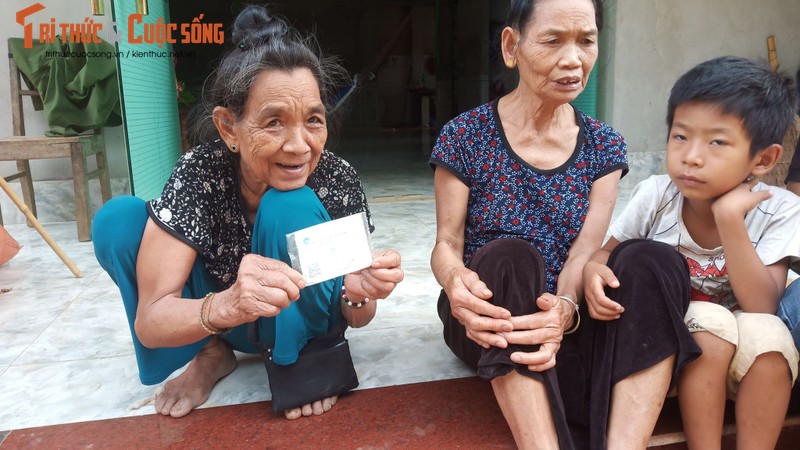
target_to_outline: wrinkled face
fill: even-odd
[[[327,137],[326,114],[316,79],[308,69],[296,69],[289,71],[267,70],[258,75],[251,88],[245,111],[232,127],[241,157],[241,168],[244,181],[250,187],[264,185],[280,190],[292,190],[304,186],[308,177],[319,162]]]
[[[591,0],[541,0],[536,3],[531,20],[523,29],[514,53],[519,69],[520,81],[544,99],[561,104],[574,100],[584,89],[598,55],[598,30],[596,25],[594,5]]]
[[[676,107],[667,145],[667,170],[670,177],[685,197],[690,200],[713,200],[726,193],[744,181],[750,174],[757,161],[750,156],[751,141],[739,117],[723,113],[713,104],[698,102],[690,102]]]

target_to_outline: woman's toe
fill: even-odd
[[[290,420],[293,420],[298,418],[302,416],[300,408],[293,408],[295,409],[291,409],[285,410],[285,417]]]

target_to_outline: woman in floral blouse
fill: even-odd
[[[642,356],[647,347],[639,334],[662,319],[656,307],[648,320],[627,313],[622,325],[597,323],[578,310],[584,295],[582,271],[589,257],[601,246],[613,212],[620,180],[627,170],[626,143],[616,130],[590,117],[570,104],[584,89],[598,55],[599,30],[602,25],[602,2],[598,0],[513,0],[501,40],[505,65],[519,70],[519,86],[505,96],[458,115],[444,127],[432,151],[437,218],[437,237],[431,260],[432,270],[443,289],[437,303],[448,347],[489,382],[519,448],[645,448],[664,398],[660,385],[671,376],[671,359],[659,364]],[[651,334],[667,345],[673,342],[659,331]]]
[[[189,362],[188,369],[167,383],[156,399],[156,411],[179,418],[206,401],[214,384],[236,368],[234,351],[257,352],[247,335],[247,324],[260,319],[260,337],[273,347],[274,363],[292,365],[308,341],[346,324],[355,327],[366,325],[375,315],[376,299],[386,298],[403,278],[399,253],[389,250],[377,255],[368,269],[306,287],[302,275],[287,265],[286,233],[355,213],[369,212],[364,192],[355,171],[344,160],[324,150],[327,137],[326,100],[331,99],[332,77],[341,68],[324,58],[281,18],[271,16],[265,7],[250,6],[236,18],[232,38],[236,46],[222,59],[208,97],[210,115],[220,139],[197,146],[181,157],[160,197],[146,203],[134,197],[117,197],[103,207],[94,220],[93,239],[98,260],[120,288],[130,325],[142,383],[157,384]],[[284,412],[289,419],[328,411],[336,401],[335,394]]]

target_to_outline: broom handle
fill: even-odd
[[[7,181],[2,177],[0,177],[0,186],[6,193],[25,216],[33,225],[42,237],[69,269],[77,278],[81,278],[83,273],[76,267],[42,226],[38,220],[33,214],[26,204],[21,200],[11,188]]]
[[[778,70],[778,61],[776,45],[776,40],[774,36],[769,36],[767,39],[769,60],[769,64],[773,70]]]

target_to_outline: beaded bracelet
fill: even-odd
[[[200,315],[200,323],[204,330],[211,335],[217,335],[226,334],[230,332],[232,328],[227,328],[217,329],[210,325],[209,320],[210,308],[214,298],[215,292],[211,291],[204,298],[201,306]]]
[[[559,299],[567,301],[574,309],[576,316],[575,322],[571,329],[563,332],[565,333],[562,334],[566,335],[574,333],[579,328],[580,324],[580,320],[579,305],[574,301],[570,298],[565,296],[558,296]]]
[[[341,301],[349,307],[354,308],[361,308],[369,302],[369,298],[366,298],[360,302],[351,302],[347,296],[344,285],[343,284],[341,292]]]

